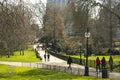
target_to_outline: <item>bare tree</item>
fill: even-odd
[[[109,48],[111,44],[111,42],[114,47],[113,43],[114,45],[114,40],[116,40],[117,34],[116,36],[117,29],[116,26],[115,28],[116,24],[118,24],[119,20],[119,16],[118,18],[119,14],[116,12],[119,12],[119,9],[115,7],[119,5],[118,1],[117,3],[116,0],[111,0],[111,3],[110,1],[109,3],[110,0],[104,0],[102,4],[102,2],[100,3],[98,2],[97,4],[96,2],[92,4],[95,6],[99,6],[98,5],[100,6],[98,15],[97,19],[92,20],[93,25],[92,26],[92,31],[94,30],[94,33],[92,32],[94,35],[93,36],[94,49],[95,51],[95,48],[98,50],[98,48],[102,48],[98,51],[103,51],[101,49],[106,47]],[[111,40],[112,37],[112,42]]]
[[[26,43],[28,43],[30,41],[31,37],[30,38],[31,32],[32,30],[30,26],[31,26],[30,21],[32,18],[31,14],[29,13],[31,13],[28,7],[22,5],[25,5],[21,2],[20,4],[16,4],[16,6],[14,2],[14,4],[6,3],[6,5],[5,5],[2,3],[0,3],[1,4],[0,8],[1,6],[0,15],[1,13],[0,18],[1,18],[0,22],[3,24],[0,25],[1,29],[0,27],[1,34],[0,32],[1,41],[4,41],[5,42],[7,46],[6,48],[8,56],[9,58],[12,53],[13,55],[13,51],[16,50],[20,50],[18,49],[24,50],[26,47]]]

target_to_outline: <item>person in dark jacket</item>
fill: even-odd
[[[113,59],[111,55],[109,59],[110,70],[112,73],[113,69]]]
[[[50,59],[50,54],[48,52],[47,56],[48,62]]]
[[[44,57],[45,63],[46,61],[46,54],[45,52]]]
[[[72,58],[69,56],[67,60],[67,64],[69,65],[68,68],[71,68]]]
[[[107,68],[106,67],[106,61],[104,56],[101,61],[102,70],[103,69]]]

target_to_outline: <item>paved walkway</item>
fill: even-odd
[[[44,57],[43,60],[43,62],[46,64],[52,64],[50,65],[54,64],[60,66],[68,66],[66,63],[66,61],[59,59],[51,55],[50,56],[50,61],[49,62],[45,62]],[[110,78],[115,78],[116,80],[120,80],[120,73],[116,72],[108,72],[109,79]],[[83,66],[76,64],[72,64],[72,68],[79,68],[84,70],[84,66]],[[94,73],[97,71],[93,68],[89,68],[89,75],[92,75],[92,73]],[[40,54],[43,58],[43,55],[45,54],[45,50],[44,52],[40,47],[39,52]],[[99,77],[103,76],[102,75],[100,72],[98,75],[101,75]],[[36,45],[33,47],[36,48]],[[94,74],[95,77],[97,74],[96,75]],[[41,46],[43,45],[38,45]],[[90,74],[90,72],[91,72],[91,73]]]
[[[40,48],[38,50],[42,58],[42,64],[41,62],[31,63],[30,64],[30,65],[34,65],[32,66],[36,65],[36,67],[39,66],[35,64],[40,64],[52,65],[61,66],[62,68],[62,66],[67,68],[68,66],[66,62],[67,61],[62,60],[51,55],[50,56],[50,61],[45,61],[44,57],[45,51]],[[6,64],[16,66],[23,66],[23,63],[21,62],[8,62],[0,61],[0,64]],[[109,78],[115,78],[115,80],[120,80],[120,73],[114,72],[109,72]],[[84,74],[84,66],[83,66],[76,64],[72,64],[72,68],[73,70],[78,69],[80,69],[80,73],[81,71],[83,76]],[[93,76],[97,76],[96,71],[94,68],[89,68],[89,75]],[[101,73],[100,72],[98,76],[101,77]],[[32,47],[36,48],[36,45],[35,45]],[[29,64],[26,65],[27,67],[28,65]]]
[[[39,52],[41,57],[42,57],[42,63],[47,64],[55,65],[62,66],[66,66],[67,67],[68,66],[66,61],[58,58],[54,56],[50,55],[50,60],[49,61],[45,61],[44,57],[45,51],[40,48],[39,47],[38,52]],[[76,64],[72,64],[72,67],[79,67],[83,69],[84,69],[84,66],[83,66]],[[35,44],[34,48],[36,46]],[[40,44],[39,46],[41,46]],[[46,60],[47,60],[47,59],[46,58]]]

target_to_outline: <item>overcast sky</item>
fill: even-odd
[[[40,1],[40,0],[29,0],[33,3],[36,3]],[[41,0],[42,2],[46,3],[46,0]]]
[[[36,3],[40,3],[40,1],[43,1],[41,2],[46,3],[48,1],[46,0],[31,0],[27,1],[29,0],[25,0],[28,2],[30,1],[31,2],[29,3],[35,4]],[[42,25],[37,17],[35,17],[36,24],[37,23],[40,27],[41,29]],[[36,11],[36,13],[37,13],[37,12]],[[39,13],[39,12],[38,11],[38,13]],[[40,14],[39,15],[40,17]]]

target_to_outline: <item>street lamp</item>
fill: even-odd
[[[81,52],[82,43],[79,43],[80,47],[80,65],[82,65],[82,63]]]
[[[86,58],[85,70],[85,74],[83,75],[88,76],[89,76],[89,72],[88,61],[88,52],[89,54],[88,49],[88,40],[90,36],[90,32],[88,32],[88,28],[86,33],[85,31],[86,43],[86,56],[85,54]]]

